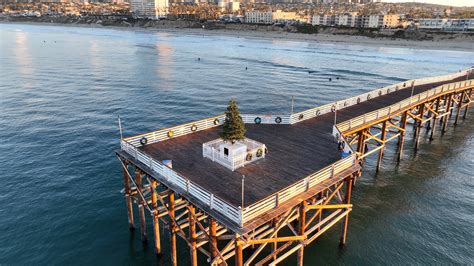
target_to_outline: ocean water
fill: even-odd
[[[222,113],[230,97],[236,97],[242,112],[253,113],[289,112],[293,95],[296,111],[344,98],[406,79],[450,73],[474,65],[474,52],[445,51],[264,39],[241,38],[237,36],[195,35],[147,31],[31,25],[0,24],[0,265],[18,264],[39,265],[91,264],[96,265],[153,264],[168,265],[167,231],[163,232],[164,255],[159,260],[154,256],[152,248],[141,244],[138,230],[133,234],[129,233],[123,196],[120,192],[123,182],[119,164],[113,152],[118,148],[119,134],[116,115],[122,116],[125,135],[141,133]],[[350,216],[348,243],[343,249],[337,248],[341,231],[338,226],[305,249],[305,264],[474,264],[474,122],[474,111],[466,120],[431,142],[424,138],[417,153],[413,153],[411,140],[407,140],[404,160],[399,164],[395,163],[394,148],[389,148],[384,158],[382,171],[375,175],[373,158],[368,160],[355,188],[352,200],[355,206]],[[180,263],[186,265],[189,257],[187,248],[178,237]],[[296,261],[290,257],[284,264],[292,265]]]

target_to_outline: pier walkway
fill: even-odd
[[[378,152],[377,170],[379,169],[385,146],[390,140],[398,140],[398,157],[402,158],[407,123],[413,124],[417,148],[421,127],[427,125],[432,130],[431,139],[438,121],[445,132],[450,117],[454,115],[456,125],[463,109],[465,117],[471,101],[474,81],[469,79],[474,73],[472,68],[461,72],[443,76],[406,81],[346,99],[293,114],[271,115],[242,114],[248,138],[265,144],[268,149],[265,158],[232,171],[203,156],[203,143],[217,139],[224,119],[222,115],[123,139],[120,144],[122,148],[117,154],[123,166],[126,198],[130,228],[134,227],[133,211],[131,197],[138,201],[142,232],[146,232],[144,213],[145,206],[154,217],[155,249],[160,253],[158,218],[170,226],[170,230],[186,240],[191,249],[191,262],[195,263],[195,253],[198,248],[214,264],[224,263],[229,258],[235,255],[237,265],[251,265],[258,258],[262,264],[269,262],[275,264],[298,251],[298,264],[302,264],[304,246],[310,243],[339,221],[345,219],[341,243],[345,243],[349,213],[352,208],[350,200],[353,185],[365,157]],[[260,244],[258,250],[243,263],[242,248]],[[216,246],[220,235],[226,235],[227,245],[221,250]],[[273,252],[264,258],[262,251],[267,243],[273,243]],[[278,237],[278,232],[283,228],[290,228],[292,236]],[[130,173],[130,166],[135,166],[135,176]],[[209,250],[202,248],[203,244],[209,244]],[[172,263],[176,263],[176,256],[172,254]],[[182,230],[189,227],[189,236]],[[143,179],[148,179],[148,185],[143,185]],[[173,166],[164,163],[170,159]],[[196,230],[196,223],[201,230]]]

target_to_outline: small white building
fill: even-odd
[[[233,171],[248,164],[257,160],[265,158],[265,155],[267,151],[266,147],[264,144],[245,138],[244,140],[238,141],[233,144],[229,142],[226,142],[221,139],[217,139],[203,144],[203,157],[210,159],[214,162],[216,162],[225,167]]]

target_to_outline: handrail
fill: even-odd
[[[242,216],[240,208],[236,207],[208,191],[172,169],[148,155],[140,151],[125,140],[121,140],[121,148],[126,152],[132,156],[138,161],[149,167],[153,171],[163,177],[165,181],[171,183],[181,189],[191,194],[192,196],[200,201],[211,209],[215,210],[224,215],[237,224],[242,225]]]
[[[390,106],[379,109],[362,115],[343,122],[337,124],[336,127],[343,133],[354,128],[364,125],[370,122],[375,121],[385,116],[391,115],[400,111],[407,107],[411,107],[425,101],[428,98],[449,92],[465,90],[467,88],[474,85],[474,81],[472,78],[471,80],[463,81],[456,82],[442,85],[418,94],[414,95],[411,97],[395,103]]]
[[[355,96],[342,100],[340,100],[326,104],[322,106],[311,108],[291,115],[290,123],[293,124],[325,114],[331,112],[355,105],[371,99],[392,93],[404,89],[412,88],[412,86],[416,86],[450,80],[467,75],[473,72],[474,68],[472,67],[456,73],[441,76],[416,79],[400,82],[394,85],[390,85]]]

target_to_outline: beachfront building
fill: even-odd
[[[130,4],[131,12],[134,17],[141,18],[149,18],[156,19],[166,17],[169,13],[168,6],[169,8],[169,0],[130,0]]]
[[[401,16],[397,14],[391,14],[389,15],[383,15],[383,27],[386,28],[396,28],[400,26],[400,24]]]
[[[359,16],[355,13],[347,13],[334,15],[330,15],[316,14],[311,17],[311,25],[330,26],[343,26],[347,27],[368,28],[397,28],[400,24],[400,15],[365,15]]]
[[[271,24],[273,23],[273,19],[272,12],[252,11],[250,12],[246,12],[245,15],[245,19],[246,23],[250,23],[267,24]]]
[[[474,19],[445,19],[438,18],[434,19],[420,19],[418,23],[418,28],[421,30],[429,30],[452,31],[474,31]]]
[[[298,21],[308,23],[308,18],[303,17],[299,15],[295,12],[287,12],[280,10],[276,10],[275,12],[271,12],[253,11],[245,13],[245,19],[246,23],[270,24],[275,23],[285,23],[294,22]]]
[[[332,25],[333,16],[329,15],[321,14],[315,14],[317,15],[313,15],[311,19],[311,24],[313,25],[330,26]]]

